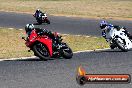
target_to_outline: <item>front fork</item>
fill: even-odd
[[[54,44],[53,46],[54,50],[54,54],[53,52],[54,56],[61,57],[63,54],[63,48],[66,47],[65,44],[62,43],[58,45]]]

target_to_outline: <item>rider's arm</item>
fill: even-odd
[[[105,32],[106,28],[103,28],[102,31],[102,35],[105,39],[106,37],[106,30]]]
[[[35,28],[35,29],[37,33],[37,34],[42,35],[44,33],[43,30],[44,29],[39,28]]]
[[[102,35],[105,39],[106,37],[106,33],[104,29],[102,32]]]
[[[110,39],[109,40],[106,36],[106,33],[104,29],[102,32],[102,36],[106,39],[107,43]]]
[[[37,13],[36,13],[32,16],[37,17]]]
[[[35,28],[36,32],[40,34],[47,35],[51,34],[49,33],[51,32],[45,29],[39,28]]]

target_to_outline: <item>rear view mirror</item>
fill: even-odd
[[[23,37],[21,38],[25,40],[25,37]]]

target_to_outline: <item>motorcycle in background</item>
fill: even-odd
[[[33,15],[36,19],[39,24],[45,23],[50,24],[50,22],[48,18],[46,13],[42,13],[40,17],[38,18],[34,15],[36,14]]]
[[[107,36],[106,39],[109,40],[111,49],[117,48],[121,49],[121,50],[126,52],[130,49],[132,48],[132,40],[130,39],[129,38],[123,31],[125,31],[125,29],[123,29],[123,27],[119,30],[115,29],[117,28],[113,28],[109,30],[107,30],[106,34],[107,32]]]
[[[54,58],[58,57],[62,57],[68,59],[72,58],[73,54],[72,50],[71,49],[66,43],[62,42],[63,39],[55,32],[54,35],[56,39],[56,40],[51,39],[49,36],[45,35],[42,33],[37,33],[36,30],[32,30],[31,34],[26,38],[23,37],[21,38],[25,40],[25,45],[30,48],[30,51],[31,49],[34,53],[34,55],[38,57],[42,60],[47,60],[52,57]]]

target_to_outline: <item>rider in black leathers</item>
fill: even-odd
[[[52,32],[45,29],[39,28],[34,28],[34,25],[32,24],[28,24],[25,26],[25,30],[29,37],[30,33],[31,35],[32,30],[36,30],[37,34],[42,35],[46,35],[52,39],[55,39],[54,33],[52,33]]]
[[[42,13],[43,15],[42,10],[41,12],[38,8],[35,13],[36,20],[37,19],[41,19],[42,17]]]

